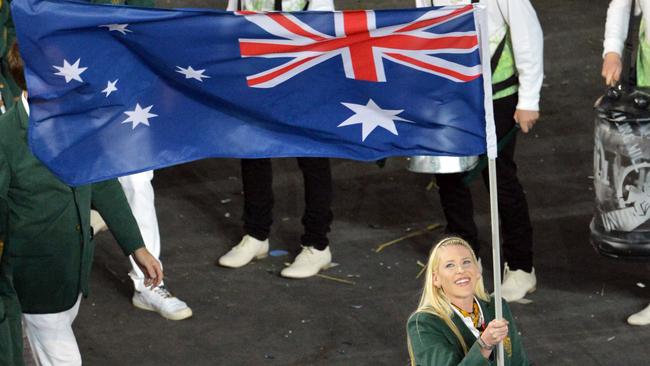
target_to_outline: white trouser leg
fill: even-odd
[[[154,203],[154,191],[151,182],[153,178],[153,170],[118,178],[137,223],[143,238],[146,247],[151,254],[158,259],[160,255],[160,238],[158,225]],[[134,286],[137,291],[144,290],[144,275],[131,256],[130,258],[133,270],[130,274],[134,282]]]
[[[77,366],[82,364],[80,352],[72,328],[72,324],[77,316],[81,299],[81,294],[76,303],[72,308],[62,312],[47,314],[23,314],[23,327],[32,351],[35,357],[37,365],[42,366]]]

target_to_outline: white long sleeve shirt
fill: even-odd
[[[481,0],[480,4],[486,5],[488,9],[488,25],[491,55],[495,52],[498,45],[505,35],[509,26],[516,68],[517,68],[519,85],[517,109],[539,111],[540,92],[543,81],[543,34],[536,13],[529,0]],[[469,4],[472,0],[415,0],[417,7],[438,6]]]
[[[333,0],[310,0],[308,4],[308,10],[313,11],[334,11],[334,4]],[[236,11],[238,4],[238,0],[228,0],[227,11]],[[293,0],[282,0],[284,10],[290,7],[289,5]],[[263,9],[269,11],[273,11],[273,1],[270,1],[270,5],[269,9]],[[248,0],[241,0],[241,3],[244,7],[247,1]],[[247,8],[243,10],[248,10]]]
[[[604,49],[603,55],[607,53],[612,52],[622,55],[625,41],[627,37],[630,17],[631,7],[633,0],[612,0],[607,11],[607,17],[605,30]],[[635,14],[639,15],[642,13],[647,15],[650,10],[650,0],[638,0],[636,3]],[[646,42],[650,43],[650,22],[645,21],[645,34]]]

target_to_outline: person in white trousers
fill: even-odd
[[[153,171],[147,171],[118,178],[137,223],[146,247],[156,259],[160,260],[160,237],[158,223],[154,203],[154,191],[151,182],[154,175]],[[129,274],[134,284],[134,293],[132,302],[135,307],[145,310],[158,312],[163,317],[170,320],[181,320],[192,316],[192,311],[185,302],[172,295],[162,282],[159,286],[149,288],[144,286],[144,275],[135,263],[131,256],[132,270]],[[97,212],[93,210],[91,217],[91,223],[96,233],[107,228]]]

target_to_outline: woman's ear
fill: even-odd
[[[432,278],[434,287],[439,288],[441,287],[441,282],[439,277],[436,272],[433,272],[432,276],[434,277]]]

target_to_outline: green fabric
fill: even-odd
[[[21,93],[20,89],[14,80],[10,73],[6,58],[2,58],[0,61],[0,92],[5,106],[5,110],[12,108],[20,98]]]
[[[0,57],[5,58],[7,53],[8,48],[15,39],[15,28],[13,24],[12,20],[10,16],[10,8],[11,0],[0,0],[0,28],[1,32],[0,41]]]
[[[20,366],[24,365],[23,358],[23,349],[20,305],[16,294],[6,276],[1,273],[2,269],[0,266],[0,365],[7,366]]]
[[[65,311],[74,305],[80,292],[87,296],[90,270],[92,263],[94,248],[91,238],[90,215],[91,204],[99,211],[113,232],[125,255],[131,254],[136,249],[143,246],[143,241],[120,185],[114,180],[74,188],[66,185],[55,177],[31,152],[26,141],[28,117],[20,101],[15,107],[0,117],[0,200],[5,200],[9,210],[5,232],[4,252],[0,266],[13,285],[25,313],[51,313]]]
[[[458,315],[454,312],[452,320],[460,330],[461,334],[469,348],[468,353],[464,355],[460,342],[450,328],[438,316],[428,313],[421,312],[412,315],[408,320],[407,329],[417,366],[473,366],[496,365],[496,361],[490,361],[481,354],[476,338]],[[511,352],[505,351],[505,366],[529,366],[520,336],[507,303],[503,300],[503,314],[505,319],[509,321],[509,334],[511,345]],[[482,309],[486,324],[495,319],[494,298],[489,303],[479,300]]]
[[[642,19],[640,27],[639,40],[639,44],[637,56],[637,63],[636,67],[637,73],[637,86],[642,87],[650,87],[650,45],[646,40],[645,35],[645,31],[644,20]]]
[[[492,75],[492,83],[495,84],[500,82],[506,80],[517,73],[514,56],[511,39],[509,31],[507,31],[505,36],[506,38],[506,42],[502,53],[497,64],[497,66]],[[514,85],[510,87],[494,94],[493,95],[493,100],[495,100],[516,94],[518,90],[518,85]],[[503,39],[492,40],[491,38],[490,43],[496,42],[497,46],[501,41]]]

